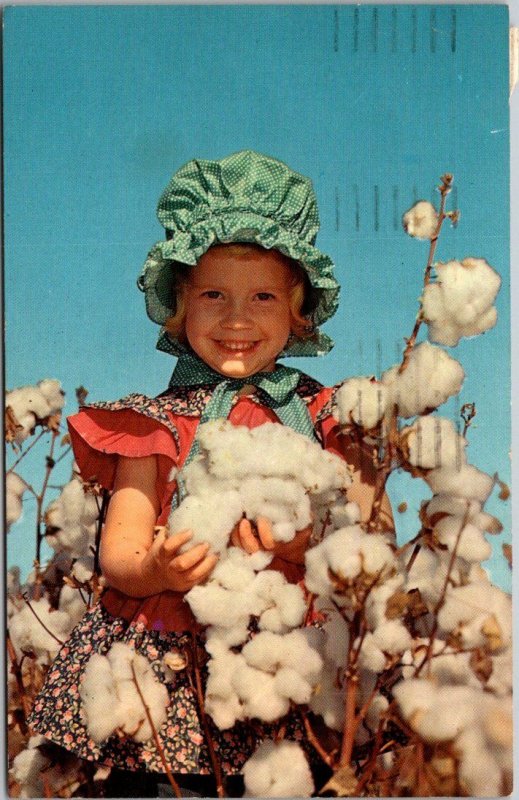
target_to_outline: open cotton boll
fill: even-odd
[[[70,626],[74,628],[84,615],[87,608],[87,603],[78,590],[68,585],[63,585],[60,592],[59,603],[59,610],[68,614],[70,622]]]
[[[438,213],[434,206],[428,201],[420,200],[404,213],[402,218],[402,222],[404,229],[409,236],[420,239],[430,239],[435,235],[438,224]]]
[[[297,743],[284,740],[277,743],[270,740],[263,741],[254,754],[245,764],[242,771],[244,776],[245,788],[244,797],[309,797],[313,794],[314,786],[310,769],[303,751]]]
[[[467,728],[456,738],[456,748],[460,756],[458,771],[460,781],[467,796],[482,797],[496,797],[502,795],[503,774],[495,758],[485,747],[483,738],[479,727],[473,729]]]
[[[360,508],[356,502],[337,502],[329,508],[332,524],[335,529],[352,526],[360,522],[361,519]]]
[[[471,500],[474,499],[482,503],[487,500],[494,486],[494,481],[492,477],[469,464],[465,464],[458,468],[443,468],[431,470],[424,478],[434,494],[446,493]]]
[[[468,647],[486,646],[491,652],[496,652],[509,646],[511,639],[511,597],[500,589],[489,583],[474,583],[451,588],[447,591],[445,602],[438,613],[438,622],[440,629],[448,633],[455,633],[459,635],[464,645]]]
[[[186,594],[184,599],[189,605],[198,622],[204,625],[213,625],[230,628],[240,625],[249,620],[252,602],[246,591],[230,591],[224,588],[214,581],[210,581],[203,585],[196,585]]]
[[[467,686],[442,686],[437,689],[435,703],[428,709],[427,713],[416,715],[411,724],[414,729],[426,742],[433,743],[453,740],[465,729],[476,723],[481,712],[481,700],[483,696],[480,689]]]
[[[45,398],[50,408],[50,413],[55,414],[63,408],[65,404],[65,394],[61,387],[61,382],[55,379],[45,379],[38,382],[37,387]]]
[[[277,633],[284,633],[293,628],[299,627],[303,622],[306,611],[306,602],[302,588],[298,585],[285,582],[281,585],[273,588],[269,600],[274,604],[263,612],[259,619],[259,628]]]
[[[26,605],[13,615],[10,622],[10,636],[19,658],[22,651],[32,651],[36,654],[37,663],[42,664],[49,663],[56,655],[60,646],[66,639],[72,630],[73,624],[67,612],[52,609],[45,597],[38,600],[30,600],[31,609]],[[32,613],[31,608],[33,609],[38,618]]]
[[[116,698],[116,681],[108,658],[95,653],[89,660],[81,682],[79,691],[82,703],[82,711],[85,717],[88,733],[96,743],[100,743],[110,736],[123,722],[120,704]]]
[[[80,688],[80,694],[89,732],[95,742],[102,742],[116,730],[120,730],[137,742],[147,741],[153,734],[142,700],[139,695],[138,686],[146,702],[155,729],[159,730],[165,720],[169,697],[166,687],[157,678],[149,661],[127,644],[118,641],[111,647],[106,656],[94,654],[87,663]]]
[[[96,498],[91,494],[84,491],[83,483],[78,476],[74,476],[63,488],[58,498],[50,503],[45,512],[46,534],[46,542],[57,552],[64,552],[74,558],[89,556],[95,543],[96,523],[99,513]]]
[[[333,399],[332,413],[342,426],[355,424],[365,429],[373,429],[383,417],[387,406],[387,389],[385,385],[370,377],[355,377],[344,381],[334,394]]]
[[[464,516],[449,516],[441,519],[436,523],[434,530],[439,542],[447,546],[451,553],[455,547],[457,556],[468,561],[480,562],[490,557],[492,552],[491,544],[486,540],[482,531],[476,526],[470,523],[464,525]]]
[[[434,494],[432,499],[426,503],[426,509],[427,516],[431,519],[437,514],[444,514],[455,515],[465,517],[467,514],[467,519],[472,522],[477,515],[481,512],[482,504],[478,501],[474,499],[468,499],[445,493]]]
[[[243,706],[244,717],[251,719],[255,718],[265,722],[273,722],[288,713],[290,706],[289,700],[278,693],[275,683],[275,676],[243,663],[236,668],[232,676],[232,684]]]
[[[243,513],[241,500],[239,494],[235,491],[231,490],[220,494],[207,493],[199,496],[189,495],[182,502],[170,515],[168,522],[169,535],[173,535],[190,529],[193,533],[192,537],[181,549],[182,553],[201,542],[208,542],[211,546],[212,553],[221,553],[227,546],[232,529],[241,518]]]
[[[311,647],[303,632],[299,630],[295,630],[285,635],[280,635],[267,631],[261,631],[243,647],[242,654],[248,664],[264,671],[274,673],[281,667],[289,667],[295,669],[301,675],[311,680],[316,680],[323,663],[321,657],[317,651]]]
[[[466,462],[465,449],[467,443],[466,439],[458,434],[453,424],[450,420],[438,416],[429,415],[420,417],[411,425],[401,430],[401,437],[404,442],[408,460],[412,465],[426,469],[445,467],[458,468]]]
[[[16,389],[6,394],[5,401],[5,406],[10,406],[16,417],[19,422],[28,414],[32,414],[39,421],[47,418],[51,413],[51,408],[46,398],[37,386],[24,386]]]
[[[413,719],[419,711],[421,714],[429,712],[436,702],[437,690],[435,686],[428,680],[419,678],[413,678],[401,681],[392,688],[393,695],[397,702],[404,720],[411,724]]]
[[[362,668],[375,673],[380,673],[385,669],[387,659],[385,654],[378,645],[372,632],[368,631],[365,635],[362,643],[359,655],[359,664]]]
[[[399,414],[404,417],[411,417],[439,407],[450,397],[459,394],[465,375],[461,364],[441,349],[423,341],[413,349],[406,367],[400,374],[398,366],[392,367],[382,375],[382,383],[386,385],[389,393],[388,402],[398,405]]]
[[[288,667],[282,667],[276,672],[275,679],[275,690],[282,696],[298,704],[307,704],[311,698],[313,689],[312,685],[295,670]]]
[[[388,620],[380,625],[374,630],[373,635],[375,642],[382,651],[390,655],[398,654],[409,648],[412,643],[412,638],[404,624],[399,620]]]
[[[486,331],[493,327],[497,320],[497,312],[493,305],[501,283],[500,275],[483,259],[467,258],[459,262],[455,260],[436,264],[437,281],[425,287],[422,302],[424,320],[429,326],[429,340],[454,347],[462,336],[472,336]]]
[[[6,521],[7,531],[21,517],[22,511],[22,500],[23,494],[28,487],[24,480],[16,472],[10,472],[6,474],[5,485]]]
[[[43,736],[32,736],[27,743],[27,748],[19,752],[13,761],[9,774],[20,785],[20,792],[19,796],[23,798],[44,797],[44,787],[41,775],[41,771],[50,764],[49,759],[44,756],[37,747],[46,741]]]
[[[243,706],[239,699],[237,694],[233,692],[228,696],[223,699],[217,695],[211,693],[207,689],[205,700],[205,710],[211,717],[215,725],[221,730],[226,730],[233,727],[237,722],[244,719],[244,713]]]

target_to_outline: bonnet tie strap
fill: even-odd
[[[180,386],[216,386],[201,416],[200,424],[214,419],[228,419],[235,396],[243,386],[252,384],[257,387],[265,405],[272,409],[281,422],[301,434],[316,440],[312,419],[305,403],[295,390],[299,382],[301,373],[296,369],[278,365],[274,372],[262,372],[242,379],[225,378],[219,373],[212,369],[194,354],[187,353],[180,356],[169,383],[169,388]],[[184,464],[188,464],[198,452],[199,446],[196,437]]]

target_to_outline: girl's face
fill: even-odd
[[[185,290],[186,317],[185,330],[188,342],[196,354],[213,369],[227,377],[244,378],[261,371],[274,371],[276,356],[283,350],[291,331],[291,314],[289,300],[291,284],[291,271],[279,251],[258,251],[254,249],[238,254],[221,245],[214,246],[203,255],[191,274]]]

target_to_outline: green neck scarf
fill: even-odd
[[[227,378],[212,369],[193,353],[187,353],[180,356],[169,383],[169,388],[181,386],[215,386],[211,398],[201,416],[200,425],[210,420],[229,417],[235,395],[245,385],[256,385],[262,402],[272,409],[281,422],[294,430],[315,440],[314,426],[305,402],[295,391],[300,379],[300,373],[298,369],[277,365],[274,372],[260,372],[242,379]],[[184,464],[189,463],[199,450],[196,438]]]

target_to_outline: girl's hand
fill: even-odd
[[[179,553],[179,548],[192,538],[192,532],[188,530],[171,536],[167,536],[165,530],[161,530],[155,538],[151,547],[142,561],[142,575],[144,579],[149,578],[155,581],[159,578],[162,586],[161,591],[166,590],[181,592],[187,592],[194,586],[205,581],[214,568],[218,560],[218,556],[209,552],[211,546],[206,543],[197,544],[185,552]]]
[[[259,516],[256,522],[257,537],[254,532],[251,523],[248,519],[242,519],[234,529],[231,535],[231,543],[235,546],[240,547],[250,554],[262,549],[271,552],[276,556],[286,561],[298,564],[304,564],[304,557],[312,531],[311,525],[297,532],[293,540],[287,543],[275,542],[272,533],[272,527],[270,521]]]

